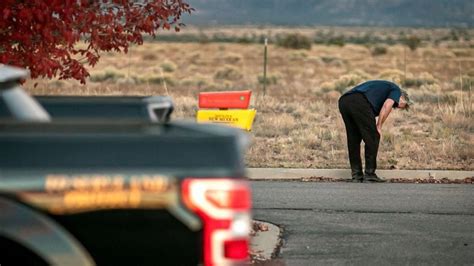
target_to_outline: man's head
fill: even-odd
[[[406,91],[405,90],[401,90],[401,95],[400,100],[398,106],[398,108],[402,109],[409,110],[410,107],[412,103]]]

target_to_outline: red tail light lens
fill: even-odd
[[[250,192],[248,188],[240,188],[233,190],[212,190],[206,191],[206,199],[213,203],[217,207],[225,209],[244,209],[246,210],[250,209]]]
[[[248,241],[249,240],[246,239],[242,240],[229,240],[224,242],[224,253],[226,258],[240,260],[246,259],[248,256]]]
[[[251,192],[249,184],[247,180],[227,179],[198,179],[188,178],[183,181],[182,188],[183,201],[186,206],[196,212],[201,218],[204,224],[203,232],[204,236],[204,265],[233,265],[246,264],[248,261],[248,249],[250,226]]]

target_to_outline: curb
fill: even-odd
[[[259,230],[255,230],[255,234],[251,237],[250,246],[250,255],[252,263],[263,262],[271,260],[277,253],[280,246],[281,240],[282,230],[277,226],[271,223],[257,220],[253,220],[253,224],[258,224],[260,228]]]
[[[251,180],[299,180],[307,178],[322,177],[341,179],[349,178],[351,174],[349,169],[309,169],[287,168],[247,168],[247,177]],[[424,179],[432,179],[439,180],[443,179],[454,180],[462,180],[462,179],[474,177],[474,171],[427,170],[377,170],[377,174],[387,180],[396,179],[405,179],[409,180]]]

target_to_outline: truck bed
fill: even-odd
[[[41,237],[41,246],[44,250],[22,251],[16,248],[0,257],[6,261],[21,263],[33,258],[38,264],[35,254],[57,254],[54,236],[69,234],[83,246],[94,262],[100,265],[197,265],[202,263],[203,230],[200,218],[184,207],[181,198],[180,180],[188,177],[225,178],[241,179],[244,175],[243,157],[241,159],[242,139],[238,130],[218,126],[181,122],[162,124],[157,123],[96,121],[82,122],[69,122],[33,123],[0,123],[0,132],[0,218],[6,226],[0,229],[0,236],[33,229],[35,220],[47,220],[57,225],[47,230],[54,232]],[[131,202],[134,194],[133,185],[138,179],[142,188],[140,202]],[[0,237],[0,249],[12,248],[11,240]],[[108,189],[117,177],[123,182],[118,189]],[[94,191],[96,185],[107,189]],[[25,241],[34,241],[35,237],[29,236]],[[13,239],[21,244],[23,239]],[[68,197],[75,199],[68,204]],[[157,185],[166,184],[165,189]],[[151,186],[152,192],[145,191]],[[46,229],[34,229],[40,232]],[[67,232],[61,233],[63,227]]]
[[[155,170],[180,176],[243,176],[243,161],[240,154],[243,136],[237,130],[211,125],[201,125],[193,123],[175,122],[168,124],[160,124],[136,122],[122,122],[97,121],[79,123],[57,122],[41,124],[21,123],[0,123],[0,169],[4,170],[37,169],[87,169],[91,170],[106,169],[132,169]]]

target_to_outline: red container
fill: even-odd
[[[222,92],[205,92],[199,93],[199,108],[208,108],[231,109],[247,109],[249,106],[251,94],[251,91],[226,91]]]

